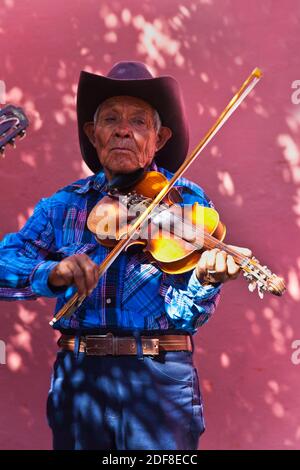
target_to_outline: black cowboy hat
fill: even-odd
[[[163,125],[169,127],[173,132],[172,136],[161,150],[156,153],[155,160],[158,165],[173,172],[177,170],[184,160],[188,151],[189,137],[188,128],[183,99],[178,83],[172,76],[153,77],[144,64],[139,62],[130,62],[124,61],[114,65],[107,76],[98,75],[83,71],[80,75],[77,97],[77,109],[78,127],[80,146],[83,158],[90,169],[96,174],[102,168],[95,149],[90,142],[83,129],[84,123],[92,121],[96,110],[101,103],[111,97],[124,95],[137,97],[149,103],[159,114]]]

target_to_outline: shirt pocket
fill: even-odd
[[[162,298],[159,294],[159,289],[161,276],[161,272],[154,264],[150,263],[148,257],[144,253],[140,253],[130,257],[127,263],[125,270],[122,297],[122,308],[135,314],[148,315],[156,311],[162,304]]]
[[[151,370],[154,376],[156,381],[167,384],[172,383],[179,383],[188,385],[191,389],[193,382],[193,375],[194,369],[192,361],[192,356],[191,352],[185,351],[170,351],[158,356],[148,357],[147,362],[148,366]]]

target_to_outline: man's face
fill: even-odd
[[[108,177],[112,177],[115,173],[129,173],[141,168],[147,167],[151,162],[157,150],[162,147],[172,134],[169,128],[161,127],[158,133],[155,127],[154,112],[153,108],[146,102],[138,98],[127,96],[116,96],[108,99],[102,103],[95,125],[92,123],[86,123],[84,127],[86,133],[97,151],[98,157]]]

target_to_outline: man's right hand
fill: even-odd
[[[50,273],[48,280],[49,285],[55,287],[69,286],[74,284],[77,288],[79,296],[83,295],[88,296],[97,285],[99,279],[98,266],[85,254],[76,254],[66,258],[59,263]]]

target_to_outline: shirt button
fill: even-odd
[[[107,298],[106,301],[107,304],[110,304],[111,302],[111,298]]]

